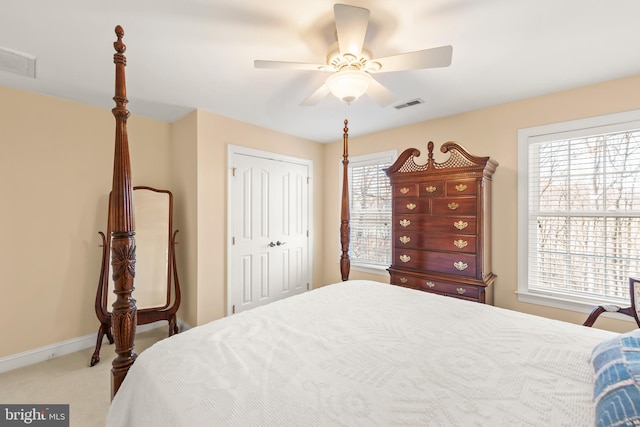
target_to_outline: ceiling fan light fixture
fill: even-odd
[[[354,101],[366,92],[369,87],[372,79],[368,73],[360,70],[343,70],[329,76],[326,82],[330,92],[339,99],[346,103],[350,103]]]

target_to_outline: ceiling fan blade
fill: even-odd
[[[312,106],[316,104],[330,93],[329,89],[326,83],[319,88],[305,99],[300,105],[303,106]]]
[[[396,95],[374,79],[372,79],[370,84],[365,94],[373,99],[376,103],[382,107],[386,107],[396,101],[398,98]]]
[[[254,68],[275,69],[292,69],[301,70],[324,71],[336,71],[331,69],[325,64],[315,64],[295,62],[276,61],[262,60],[254,60]]]
[[[358,56],[362,50],[367,29],[370,12],[368,9],[342,4],[335,4],[334,9],[336,30],[340,53],[343,55],[349,53]]]
[[[430,68],[447,67],[451,64],[452,54],[452,46],[448,45],[441,47],[400,54],[383,58],[377,58],[374,60],[382,65],[378,73]]]

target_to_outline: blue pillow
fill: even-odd
[[[631,332],[626,333],[600,343],[594,348],[591,360],[595,374],[594,398],[595,406],[595,420],[596,426],[640,426],[640,328]]]

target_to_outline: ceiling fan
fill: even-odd
[[[326,64],[322,64],[261,60],[254,60],[254,68],[312,70],[332,73],[324,84],[304,100],[301,105],[312,106],[330,93],[349,104],[365,93],[376,101],[382,108],[397,100],[397,96],[370,76],[371,74],[418,69],[446,67],[451,64],[452,46],[444,46],[374,59],[371,52],[364,46],[370,11],[364,8],[341,4],[334,4],[334,10],[337,41],[330,47],[326,59]]]

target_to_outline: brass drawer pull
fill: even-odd
[[[461,230],[465,229],[468,225],[468,223],[464,221],[457,221],[456,223],[455,221],[453,225],[458,229]]]
[[[461,261],[457,261],[459,262],[454,262],[454,267],[460,271],[462,271],[468,268],[468,264]]]
[[[399,239],[401,243],[406,244],[411,240],[409,236],[401,236]]]
[[[449,209],[454,210],[456,210],[459,206],[459,204],[454,202],[452,203],[450,203],[447,205]]]
[[[467,189],[467,185],[463,184],[459,184],[455,186],[455,187],[458,192],[462,192],[466,190]]]
[[[411,223],[410,221],[406,219],[401,219],[399,223],[402,227],[406,227],[410,225]]]
[[[427,186],[425,189],[427,192],[432,193],[436,191],[438,189],[434,186]]]
[[[404,187],[400,189],[400,192],[403,194],[407,194],[410,190],[409,188]]]
[[[466,291],[466,289],[464,288],[458,288],[456,289],[458,294],[463,295]]]
[[[427,281],[426,284],[429,288],[432,288],[436,285],[433,282],[429,281]]]
[[[461,249],[465,248],[468,244],[468,242],[464,240],[460,239],[459,240],[455,240],[453,243],[457,248]]]
[[[407,209],[412,210],[416,208],[417,206],[417,205],[413,203],[409,203],[406,205]]]
[[[404,284],[406,284],[408,281],[408,279],[404,277],[402,277],[401,279],[400,277],[400,282]]]
[[[407,255],[400,255],[399,258],[403,263],[405,263],[409,262],[411,258]]]

